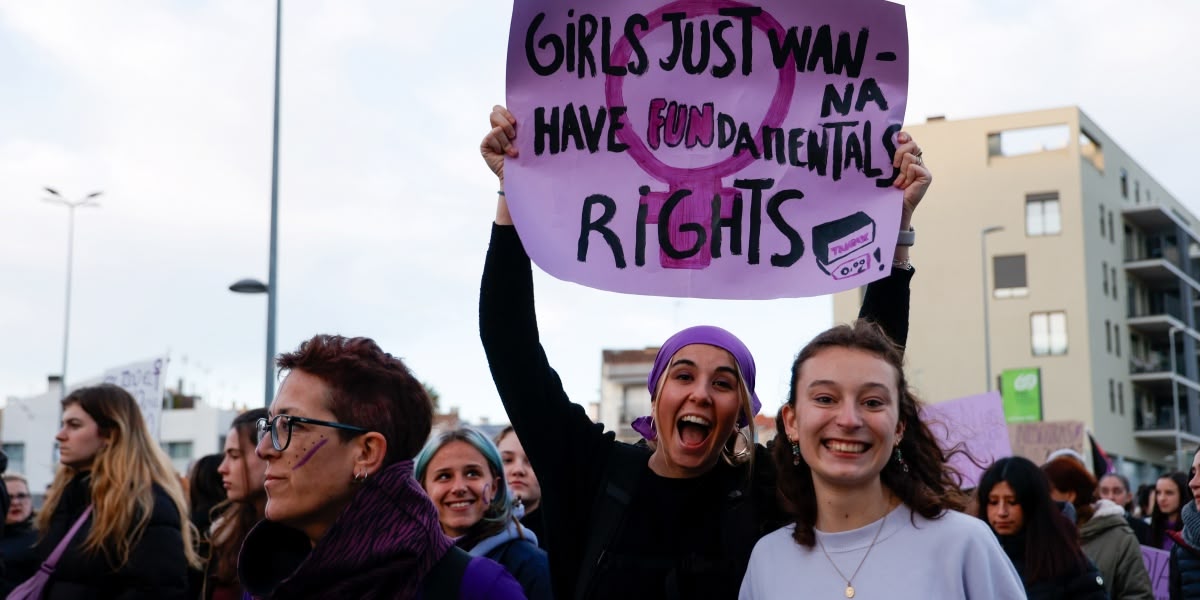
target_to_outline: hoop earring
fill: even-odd
[[[353,474],[352,481],[355,483],[362,483],[366,481],[367,475],[365,467],[361,472],[356,472]]]

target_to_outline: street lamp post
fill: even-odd
[[[992,391],[992,377],[990,351],[990,333],[988,284],[987,251],[986,239],[988,234],[1004,230],[1002,226],[990,226],[982,229],[980,234],[981,244],[982,284],[983,315],[985,376],[986,380],[985,391]]]
[[[280,112],[281,32],[282,0],[277,0],[276,13],[273,121],[270,219],[269,256],[268,278],[266,283],[252,279],[243,279],[229,286],[229,290],[240,293],[265,293],[267,297],[267,329],[264,392],[264,406],[269,407],[274,396],[276,320],[277,274],[278,180]]]
[[[53,188],[44,186],[44,190],[52,196],[42,200],[64,206],[68,208],[68,236],[65,296],[64,324],[61,375],[62,381],[61,396],[66,395],[69,340],[69,332],[72,280],[73,258],[73,240],[75,209],[82,207],[100,207],[99,203],[92,201],[97,197],[101,195],[101,191],[92,192],[82,199],[74,201],[69,201]]]

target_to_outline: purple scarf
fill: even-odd
[[[718,347],[730,353],[736,362],[750,394],[752,415],[757,415],[762,407],[755,391],[756,369],[754,359],[747,347],[733,334],[723,329],[713,326],[697,326],[682,330],[671,337],[660,347],[652,369],[647,379],[647,386],[653,399],[655,395],[657,383],[663,373],[669,365],[670,359],[683,347],[694,344],[703,344]],[[648,440],[654,440],[657,435],[650,417],[644,416],[636,419],[630,426]],[[738,426],[744,427],[750,424],[744,415],[739,415]]]
[[[453,543],[442,532],[435,507],[413,477],[413,461],[402,461],[386,468],[367,479],[322,539],[313,548],[303,533],[279,523],[263,520],[248,533],[239,556],[239,577],[248,592],[257,598],[339,597],[346,598],[418,598],[425,577],[435,563],[443,557]]]

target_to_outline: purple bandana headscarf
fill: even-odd
[[[738,338],[726,330],[712,326],[697,326],[680,331],[667,340],[658,351],[653,368],[647,379],[647,386],[653,399],[658,381],[666,369],[671,358],[683,347],[694,344],[702,344],[714,346],[729,352],[737,363],[750,395],[752,415],[757,415],[762,407],[755,390],[756,367],[751,353]],[[656,438],[656,433],[650,416],[644,416],[636,419],[630,426],[647,439],[652,440]],[[744,415],[739,415],[738,427],[750,425]]]

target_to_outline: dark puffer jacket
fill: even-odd
[[[1103,579],[1094,565],[1088,560],[1087,568],[1066,575],[1050,581],[1029,582],[1026,577],[1026,565],[1025,556],[1026,540],[1023,534],[1008,536],[997,536],[1003,548],[1013,563],[1025,587],[1026,594],[1029,600],[1107,600],[1108,596],[1103,586]]]
[[[45,598],[49,600],[94,600],[183,599],[187,595],[187,566],[181,529],[181,517],[174,503],[164,490],[157,485],[153,487],[154,503],[153,511],[141,539],[132,549],[127,564],[115,570],[102,553],[85,553],[82,546],[90,530],[94,515],[79,530],[69,543],[48,586]],[[38,545],[36,554],[39,564],[47,558],[91,502],[90,478],[88,473],[81,473],[68,483],[51,519],[46,535]]]
[[[1123,508],[1107,500],[1102,500],[1095,504],[1095,511],[1090,519],[1080,527],[1081,544],[1085,553],[1095,564],[1105,580],[1105,588],[1111,597],[1126,600],[1154,600],[1150,581],[1137,538],[1125,521]]]

